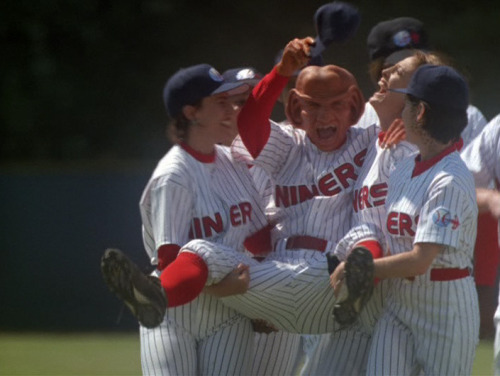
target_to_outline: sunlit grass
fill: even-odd
[[[0,333],[0,375],[110,375],[141,375],[139,345],[139,333],[121,334],[95,333],[91,334],[10,334]],[[481,341],[477,351],[472,375],[481,376],[492,375],[493,351],[493,341]]]

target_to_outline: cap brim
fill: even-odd
[[[384,61],[384,64],[392,66],[403,60],[407,58],[415,55],[417,51],[416,49],[403,49],[394,52],[387,57]]]
[[[392,92],[396,92],[405,94],[409,94],[409,92],[407,88],[403,88],[405,89],[387,89]]]
[[[248,90],[249,90],[250,87],[248,83],[242,82],[236,82],[232,83],[224,83],[211,93],[211,95],[223,93],[227,92],[230,95],[234,95],[243,93]]]
[[[311,49],[311,57],[315,57],[321,55],[324,51],[326,48],[326,47],[318,36],[315,39],[315,44]]]

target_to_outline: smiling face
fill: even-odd
[[[395,118],[401,118],[401,114],[405,103],[404,95],[399,93],[390,91],[389,89],[398,89],[407,87],[413,74],[419,65],[416,57],[412,56],[401,61],[391,67],[384,69],[381,78],[378,83],[379,87],[379,91],[373,94],[369,101],[376,111],[381,123],[381,128],[386,130]]]
[[[346,139],[349,127],[357,122],[363,111],[364,101],[354,78],[350,73],[339,67],[330,65],[322,67],[307,67],[300,74],[296,85],[296,89],[292,90],[289,102],[291,119],[293,124],[304,129],[309,139],[319,150],[327,152],[335,150],[342,146]]]
[[[250,93],[250,88],[246,92],[239,94],[229,96],[228,99],[231,105],[232,109],[230,120],[231,132],[227,134],[227,137],[220,143],[226,146],[230,146],[234,139],[238,134],[237,118]]]
[[[203,98],[200,106],[185,106],[183,110],[187,118],[194,124],[189,128],[188,135],[188,139],[194,139],[203,142],[202,149],[208,149],[216,144],[220,144],[228,140],[234,133],[234,125],[232,120],[233,112],[233,108],[228,96],[227,92],[217,94]]]

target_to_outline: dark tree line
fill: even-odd
[[[277,51],[292,37],[314,35],[312,20],[314,12],[325,1],[255,1],[120,0],[7,0],[0,4],[0,39],[1,43],[0,76],[0,157],[4,161],[24,160],[136,159],[157,159],[169,146],[163,131],[167,121],[161,98],[161,92],[166,78],[180,67],[202,62],[213,64],[221,71],[236,66],[251,65],[264,72],[271,68]],[[373,89],[365,72],[368,61],[365,42],[368,31],[378,21],[399,16],[414,16],[424,21],[436,48],[450,54],[470,77],[474,103],[490,118],[500,111],[496,73],[500,64],[496,39],[500,8],[492,9],[488,2],[383,1],[352,1],[361,11],[362,23],[356,37],[345,45],[335,47],[325,55],[326,60],[347,67],[356,74],[367,97]]]

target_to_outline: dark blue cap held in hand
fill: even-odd
[[[317,33],[316,42],[315,46],[310,50],[313,57],[321,54],[332,42],[340,43],[352,38],[358,29],[360,22],[360,15],[357,8],[347,3],[339,1],[325,4],[316,10],[314,17],[314,21]]]

